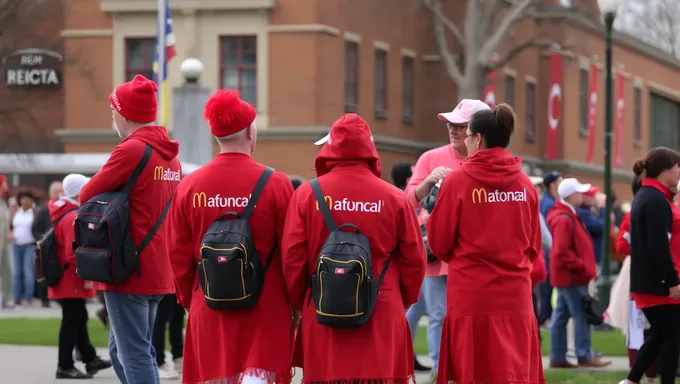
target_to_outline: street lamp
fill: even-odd
[[[613,23],[621,0],[598,0],[598,4],[604,20],[606,38],[605,43],[605,71],[606,75],[605,84],[606,93],[605,98],[605,148],[604,171],[604,189],[606,197],[604,224],[603,249],[602,255],[603,255],[601,268],[602,276],[598,290],[598,295],[604,308],[609,306],[610,286],[610,238],[609,233],[611,226],[612,200],[612,182],[611,178],[612,158],[611,148],[613,119],[612,74],[612,33]]]

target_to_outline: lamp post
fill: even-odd
[[[605,134],[604,138],[605,146],[604,171],[604,189],[606,196],[603,243],[601,271],[602,275],[598,289],[598,295],[605,309],[609,304],[610,288],[610,239],[609,232],[611,225],[612,202],[610,197],[612,196],[612,182],[611,178],[612,166],[612,158],[611,147],[612,137],[613,115],[612,105],[613,100],[612,89],[612,35],[613,23],[621,0],[598,0],[598,4],[604,20],[606,38],[605,41],[605,88],[606,92],[605,97]]]

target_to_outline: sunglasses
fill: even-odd
[[[447,122],[446,124],[448,129],[457,131],[466,130],[467,128],[467,124],[455,124]]]

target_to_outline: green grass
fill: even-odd
[[[627,351],[624,337],[619,331],[607,332],[602,332],[594,331],[592,335],[592,346],[594,350],[602,353],[606,356],[627,356]],[[417,355],[427,355],[427,332],[426,327],[419,327],[416,337],[414,350]],[[549,331],[542,331],[543,340],[542,345],[542,351],[544,356],[548,355],[550,348],[550,335]]]

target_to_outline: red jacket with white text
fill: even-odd
[[[145,144],[149,144],[153,149],[150,159],[137,181],[130,194],[130,212],[131,234],[135,244],[139,245],[157,221],[176,188],[181,174],[181,166],[177,156],[179,149],[179,142],[170,140],[165,128],[161,126],[146,126],[138,129],[116,146],[106,163],[89,181],[83,188],[78,200],[83,204],[95,196],[101,193],[122,189],[141,159],[145,150]],[[140,255],[140,273],[134,275],[120,285],[100,284],[100,289],[135,294],[167,294],[174,293],[174,285],[168,255],[168,225],[164,222],[149,244]]]
[[[181,304],[189,310],[184,354],[183,383],[231,383],[230,379],[246,373],[278,383],[290,383],[291,343],[291,309],[282,270],[280,254],[286,211],[294,189],[286,174],[275,171],[263,190],[250,219],[253,239],[258,254],[266,261],[274,248],[274,258],[265,275],[265,281],[260,298],[253,308],[241,310],[215,310],[208,307],[196,273],[201,240],[211,224],[223,214],[230,211],[242,213],[257,182],[266,167],[245,154],[237,153],[221,153],[209,163],[183,178],[177,190],[169,216],[171,234],[169,238],[170,259],[177,287],[177,295]]]
[[[549,228],[553,236],[553,245],[550,251],[550,284],[555,287],[567,287],[577,285],[587,285],[596,275],[596,260],[592,240],[585,226],[572,208],[561,201],[556,201],[554,208],[550,210],[546,219]]]
[[[370,241],[373,271],[380,271],[391,253],[392,258],[383,281],[374,311],[368,322],[358,329],[339,329],[321,325],[316,321],[314,304],[306,300],[310,293],[308,278],[316,268],[319,252],[328,235],[322,214],[316,207],[316,201],[309,183],[304,184],[296,190],[288,210],[283,242],[284,273],[293,308],[302,310],[301,330],[297,338],[301,342],[303,361],[294,361],[294,365],[304,367],[304,382],[373,382],[407,383],[413,376],[413,349],[407,321],[404,315],[405,309],[417,301],[426,268],[426,255],[414,211],[401,190],[382,180],[380,161],[367,123],[356,114],[346,114],[335,122],[330,131],[331,138],[318,154],[315,163],[319,182],[337,224],[354,223]]]
[[[544,383],[537,325],[533,309],[531,272],[542,246],[539,213],[539,198],[528,176],[522,171],[520,158],[514,156],[504,148],[479,149],[464,161],[460,168],[452,171],[443,180],[435,207],[427,223],[428,243],[433,253],[448,264],[447,309],[441,344],[440,363],[437,383]],[[499,343],[500,334],[504,341]]]
[[[55,300],[77,298],[85,299],[95,297],[95,291],[93,288],[93,282],[80,279],[75,272],[75,255],[72,246],[75,236],[73,225],[79,206],[64,198],[50,201],[48,207],[50,215],[50,220],[54,223],[57,219],[62,218],[54,229],[54,233],[57,245],[57,253],[62,266],[68,264],[68,267],[64,270],[62,279],[55,287],[48,287],[48,299]]]

